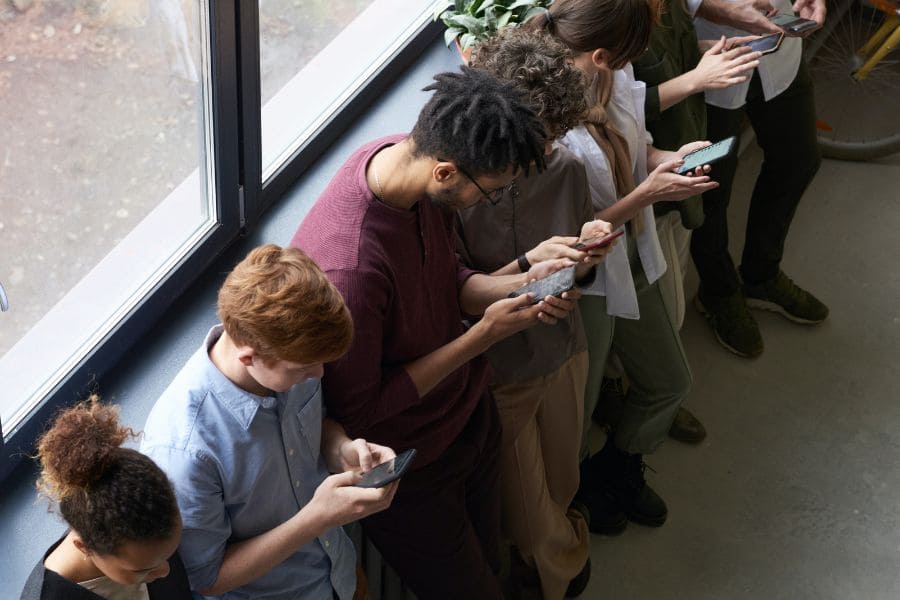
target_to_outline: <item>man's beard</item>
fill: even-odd
[[[427,193],[426,196],[430,202],[441,210],[448,213],[452,213],[460,208],[458,200],[458,190],[457,186],[449,189],[443,189],[436,193]]]

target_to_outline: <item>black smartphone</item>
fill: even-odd
[[[786,32],[797,35],[819,28],[819,24],[815,21],[796,16],[792,14],[782,13],[769,18],[769,20],[774,24],[781,28]]]
[[[782,32],[776,33],[767,35],[739,44],[739,46],[747,46],[753,51],[762,53],[763,55],[773,53],[779,49],[785,34]]]
[[[402,452],[393,458],[381,463],[362,475],[362,477],[356,486],[366,488],[380,488],[402,477],[408,470],[416,455],[416,449],[409,449]]]
[[[565,292],[571,289],[575,286],[575,265],[558,270],[545,278],[530,283],[510,293],[507,297],[514,298],[529,293],[533,293],[532,304],[536,304],[541,301],[547,296],[560,296]]]
[[[732,136],[706,147],[690,153],[684,157],[684,164],[675,172],[679,174],[685,174],[705,165],[712,164],[728,156],[735,150],[737,143],[737,138]]]
[[[611,244],[612,241],[624,234],[624,230],[620,229],[607,235],[588,239],[577,243],[571,246],[574,249],[582,251],[587,251],[592,249],[605,247]]]

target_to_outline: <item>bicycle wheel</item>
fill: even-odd
[[[816,109],[819,127],[819,144],[824,156],[848,160],[868,160],[900,151],[900,109],[897,104],[900,97],[900,53],[896,48],[886,55],[864,79],[858,80],[852,76],[865,61],[856,53],[879,28],[885,19],[885,14],[854,0],[850,6],[839,7],[835,15],[830,8],[829,15],[837,19],[808,41],[812,56],[808,57],[809,68],[814,81]]]

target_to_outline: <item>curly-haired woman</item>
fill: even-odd
[[[32,572],[22,592],[22,600],[49,600],[59,598],[70,600],[178,600],[191,598],[186,573],[176,550],[181,538],[182,523],[172,487],[165,475],[150,458],[135,450],[121,447],[122,443],[135,432],[119,425],[117,409],[101,404],[95,395],[88,401],[60,413],[37,445],[42,472],[37,488],[58,505],[58,509],[70,528],[64,537],[52,545]]]

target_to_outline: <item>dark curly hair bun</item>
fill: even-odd
[[[38,445],[38,455],[41,461],[44,489],[59,500],[71,494],[75,489],[88,487],[100,479],[116,460],[121,445],[128,437],[136,435],[131,429],[120,427],[118,420],[118,412],[115,407],[101,404],[96,396],[92,396],[88,401],[60,413],[49,430],[41,438]]]
[[[167,538],[175,532],[181,521],[174,493],[166,476],[150,458],[135,450],[121,447],[124,440],[137,435],[131,428],[120,426],[116,407],[101,404],[98,397],[92,396],[89,400],[59,413],[38,443],[38,458],[41,464],[42,473],[37,485],[40,491],[59,504],[60,513],[89,549],[102,554],[114,554],[123,542]]]

